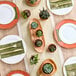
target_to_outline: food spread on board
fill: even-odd
[[[14,64],[18,63],[24,58],[26,50],[26,46],[24,40],[19,37],[15,35],[9,35],[5,37],[0,41],[0,60],[1,60],[6,63],[9,64]],[[75,20],[71,20],[67,19],[68,20],[64,20],[57,25],[54,31],[54,35],[55,39],[60,46],[67,48],[75,48],[76,46],[76,34],[75,36],[76,30],[76,22]],[[0,29],[8,29],[13,27],[18,21],[20,14],[19,16],[19,11],[17,6],[13,3],[8,1],[0,1]],[[39,20],[35,18],[34,18],[30,20],[29,25],[29,30],[31,35],[31,39],[34,45],[34,49],[39,53],[44,52],[45,44],[46,40],[45,42],[43,30],[42,28]],[[52,12],[57,15],[64,15],[68,13],[72,10],[73,6],[73,1],[71,0],[47,0],[47,5],[49,9]],[[38,76],[50,76],[54,75],[54,74],[57,70],[57,66],[54,61],[50,58],[45,60],[44,60],[40,66],[37,72],[38,74]],[[63,67],[63,71],[65,76],[76,76],[76,57],[75,57],[68,59],[65,63]],[[7,74],[9,75],[6,76],[31,76],[28,73],[20,70],[15,70],[17,71],[13,71]],[[43,7],[43,10],[40,10],[39,16],[41,20],[47,20],[50,16],[50,14],[46,8],[46,11]],[[39,54],[38,54],[31,56],[31,58],[29,60],[31,65],[37,65],[37,64],[39,61]],[[42,1],[40,0],[25,0],[26,4],[30,6],[31,7],[36,6]],[[26,19],[30,17],[31,15],[30,9],[29,11],[28,9],[23,11],[22,10],[21,14],[24,19]],[[47,50],[49,50],[47,51],[52,53],[56,51],[57,47],[55,44],[50,44],[47,49]],[[72,34],[72,36],[69,35]],[[7,16],[6,14],[7,11]]]

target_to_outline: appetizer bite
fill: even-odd
[[[47,20],[50,16],[49,12],[43,8],[44,9],[40,11],[39,16],[42,20]]]
[[[53,63],[55,62],[50,59],[47,59],[44,61],[43,62],[38,70],[38,76],[51,76],[56,72],[57,68],[55,63]]]
[[[32,6],[32,7],[37,6],[40,2],[42,0],[25,0],[27,5]]]
[[[56,45],[52,44],[51,43],[48,47],[48,51],[51,52],[51,53],[56,51]]]
[[[31,65],[36,64],[37,64],[39,59],[38,58],[38,54],[34,55],[30,58],[30,63]]]
[[[34,47],[37,52],[43,52],[45,46],[45,42],[43,33],[41,25],[39,21],[39,20],[34,18],[34,19],[31,20],[29,24],[29,29],[31,34],[31,38],[34,44]]]
[[[21,13],[24,19],[27,19],[29,16],[30,18],[31,12],[29,10],[25,10]]]

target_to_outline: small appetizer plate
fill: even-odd
[[[14,3],[7,1],[0,1],[0,29],[8,29],[14,27],[12,26],[16,26],[14,25],[18,22],[19,16],[19,12],[18,8]]]
[[[19,36],[16,35],[9,35],[5,37],[0,41],[0,46],[6,45],[7,47],[6,48],[0,48],[0,50],[5,50],[6,52],[3,52],[6,57],[1,57],[1,59],[4,62],[8,64],[16,64],[16,63],[19,63],[24,57],[26,52],[26,45],[25,42]],[[20,41],[22,42],[22,44],[19,43],[19,44],[15,44],[13,46],[10,46],[10,45],[12,45],[12,43]],[[23,48],[24,51],[23,52],[19,52],[22,51]],[[9,54],[13,54],[13,55],[10,56]],[[6,49],[9,49],[7,52]],[[10,47],[9,47],[7,45],[8,44]],[[14,51],[11,53],[11,51]],[[16,52],[16,54],[14,52]],[[14,47],[12,48],[12,47]],[[22,47],[20,48],[20,47]],[[16,49],[16,48],[18,48]],[[12,50],[12,49],[14,49]],[[15,50],[17,50],[15,51]],[[1,53],[0,54],[1,55]],[[17,54],[17,53],[19,53]],[[3,55],[3,54],[2,54]],[[15,54],[15,55],[14,54]]]
[[[66,61],[64,64],[63,68],[64,76],[67,76],[66,66],[74,64],[76,64],[76,57],[72,57],[67,60]],[[72,76],[72,75],[71,74],[71,76]]]
[[[56,3],[57,5],[56,1],[54,5],[55,5],[56,8],[54,9],[51,8],[54,7],[54,6],[50,4],[52,3],[51,0],[47,0],[47,6],[50,11],[56,15],[65,15],[71,12],[73,8],[74,4],[73,0],[69,0],[72,2],[72,5],[68,7],[57,8],[58,5],[60,4],[61,7],[61,3],[60,2],[57,6]],[[65,5],[68,6],[68,5],[69,4]],[[67,3],[68,2],[66,2],[66,3]],[[64,4],[65,4],[65,3],[64,2]],[[53,7],[51,7],[51,6],[52,6]],[[65,0],[65,1],[66,1],[66,0]]]
[[[8,76],[30,76],[28,73],[20,70],[15,70],[17,71],[11,71],[11,72],[6,75]]]
[[[56,27],[54,31],[54,36],[58,44],[63,47],[68,48],[75,48],[76,46],[76,21],[69,19],[65,20],[64,20],[59,23]]]

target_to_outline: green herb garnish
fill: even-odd
[[[40,30],[39,29],[36,33],[37,36],[39,37],[43,35],[43,32]]]
[[[38,54],[37,54],[33,56],[32,56],[30,60],[31,65],[36,64],[37,64],[39,59],[38,58]]]
[[[31,27],[32,28],[34,29],[38,27],[38,23],[34,22],[32,22]]]
[[[42,69],[44,73],[49,74],[53,71],[53,66],[51,65],[53,64],[48,63],[44,64],[44,65]]]

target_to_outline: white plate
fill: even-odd
[[[7,4],[1,4],[0,7],[0,24],[7,24],[14,20],[15,16],[15,11],[13,7]]]
[[[72,57],[68,59],[64,64],[63,68],[64,76],[68,76],[67,75],[65,67],[66,65],[75,64],[76,64],[76,57]]]
[[[25,75],[19,74],[14,74],[11,76],[23,76]]]
[[[26,46],[24,42],[19,36],[15,35],[9,35],[5,37],[0,41],[0,45],[7,44],[12,42],[16,42],[22,40],[23,45],[25,53],[18,55],[6,58],[1,59],[2,61],[8,64],[14,64],[18,63],[24,58],[26,51]]]
[[[62,41],[67,44],[72,44],[76,43],[76,25],[72,23],[66,23],[62,25],[59,30],[59,36]]]
[[[57,15],[65,15],[71,12],[73,8],[74,4],[74,3],[73,0],[72,1],[72,3],[73,5],[70,7],[58,9],[53,9],[55,10],[51,9],[50,5],[49,0],[47,0],[47,6],[49,10],[53,13]]]

